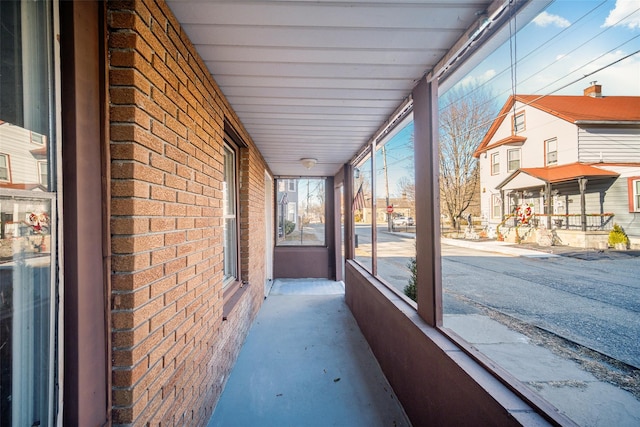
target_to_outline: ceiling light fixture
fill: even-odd
[[[306,169],[310,169],[316,165],[317,161],[317,159],[313,158],[302,158],[301,157],[300,162]]]

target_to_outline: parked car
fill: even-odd
[[[400,216],[399,217],[395,217],[393,220],[393,225],[396,226],[413,226],[414,224],[414,220],[412,217]]]

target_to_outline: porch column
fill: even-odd
[[[587,228],[586,211],[586,203],[585,194],[587,182],[587,178],[583,177],[578,179],[579,186],[581,198],[581,227],[583,232],[585,232]]]
[[[415,185],[422,190],[416,193],[416,235],[417,299],[418,313],[429,325],[434,326],[442,322],[442,311],[441,288],[437,285],[440,281],[441,273],[440,244],[439,167],[437,85],[437,80],[429,81],[423,78],[413,90],[415,167]]]
[[[547,182],[546,184],[547,208],[547,229],[551,231],[552,225],[552,214],[553,204],[551,190],[551,183]]]

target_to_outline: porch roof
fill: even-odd
[[[367,143],[385,136],[388,129],[411,111],[412,89],[424,78],[437,79],[442,87],[444,81],[443,74],[466,64],[461,58],[482,47],[489,38],[504,30],[503,23],[514,13],[521,11],[524,16],[533,17],[543,6],[537,2],[510,2],[506,0],[451,0],[447,2],[433,0],[401,2],[387,0],[241,1],[166,0],[168,5],[241,122],[233,125],[244,126],[276,176],[332,176],[361,151]],[[316,158],[318,163],[308,171],[300,162],[300,158]]]
[[[566,165],[531,168],[521,168],[516,171],[496,187],[497,189],[508,190],[535,187],[539,187],[548,183],[557,183],[577,180],[580,178],[595,178],[618,177],[618,173],[600,168],[595,166],[581,163],[571,163]]]

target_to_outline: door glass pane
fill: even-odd
[[[52,3],[47,1],[0,1],[0,160],[0,266],[0,426],[47,426],[53,423],[53,380],[55,373],[53,339],[55,313],[53,309],[55,301],[54,285],[55,233],[51,232],[56,216],[55,211],[54,174],[50,173],[54,137],[52,46]]]

